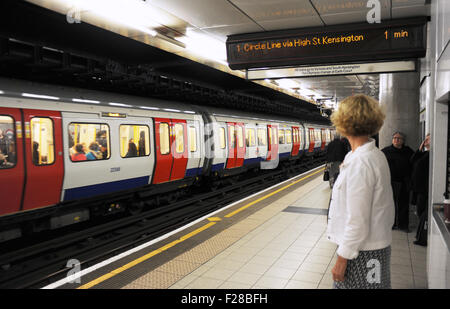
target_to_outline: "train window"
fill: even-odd
[[[244,147],[243,136],[243,127],[241,126],[237,126],[237,132],[236,130],[237,134],[238,146],[240,148]]]
[[[16,145],[15,138],[14,121],[13,117],[0,115],[0,169],[5,169],[14,167],[16,164]]]
[[[30,120],[31,132],[31,138],[32,160],[34,165],[48,165],[53,164],[55,159],[54,152],[54,146],[53,123],[50,118],[45,118],[35,117]]]
[[[120,141],[120,149],[121,157],[124,158],[143,156],[148,156],[150,153],[149,130],[148,126],[142,125],[120,125],[119,131]]]
[[[279,132],[279,144],[285,144],[285,131],[284,129],[280,129]]]
[[[248,147],[252,147],[256,146],[255,133],[255,129],[246,129],[246,146]]]
[[[195,152],[197,151],[196,134],[196,128],[191,126],[189,128],[189,136],[190,150],[191,152]]]
[[[175,149],[177,153],[184,153],[184,128],[182,124],[176,124],[174,125],[175,143]]]
[[[220,132],[219,134],[220,144],[220,148],[223,149],[226,147],[225,129],[226,128],[221,127],[219,131]]]
[[[286,144],[292,144],[292,134],[291,130],[287,130],[285,131],[286,137]]]
[[[261,146],[266,146],[267,143],[266,138],[265,130],[263,129],[259,129],[257,130],[258,134],[258,145]]]
[[[163,155],[169,154],[170,152],[170,142],[169,125],[166,123],[160,123],[159,129],[160,141],[160,153]]]
[[[110,158],[110,149],[109,126],[105,124],[91,123],[69,123],[69,156],[72,162],[98,160],[105,160]]]

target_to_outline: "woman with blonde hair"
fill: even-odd
[[[340,104],[338,110],[332,114],[331,119],[338,132],[347,138],[351,146],[351,151],[346,156],[340,168],[340,174],[333,187],[327,232],[328,239],[338,245],[336,263],[332,270],[334,288],[391,288],[390,277],[390,259],[392,236],[392,230],[395,210],[388,163],[384,154],[375,145],[375,140],[369,137],[377,134],[383,124],[385,116],[377,101],[365,95],[356,95],[344,99]]]

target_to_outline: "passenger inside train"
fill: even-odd
[[[0,116],[0,168],[9,168],[13,167],[16,163],[15,139],[14,134],[13,121],[10,117],[4,116]]]

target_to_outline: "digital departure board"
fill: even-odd
[[[420,18],[385,21],[379,24],[372,24],[368,23],[309,28],[281,31],[264,32],[229,36],[226,43],[228,63],[231,69],[242,69],[276,67],[309,64],[325,64],[362,61],[388,60],[408,59],[426,57],[426,17]]]

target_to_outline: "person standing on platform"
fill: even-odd
[[[377,101],[365,95],[356,95],[344,99],[340,104],[338,110],[332,114],[331,119],[338,132],[347,138],[351,146],[351,152],[347,154],[341,167],[340,174],[334,185],[330,207],[327,234],[328,239],[338,245],[337,254],[337,260],[332,270],[334,288],[365,288],[376,289],[391,288],[390,273],[390,264],[392,233],[392,228],[395,210],[388,163],[386,157],[375,145],[375,140],[369,137],[377,133],[383,124],[385,116]]]
[[[419,223],[416,234],[416,240],[414,244],[423,246],[427,246],[428,215],[428,196],[429,164],[430,134],[428,134],[417,151],[413,155],[411,159],[411,163],[413,167],[411,187],[413,192],[416,196],[417,214],[419,218]]]
[[[411,148],[405,145],[405,134],[398,132],[393,133],[392,145],[384,148],[382,150],[386,157],[389,165],[391,177],[391,182],[394,196],[395,210],[395,222],[393,228],[402,230],[409,233],[409,193],[411,166],[410,160],[414,152]]]
[[[329,173],[329,179],[330,187],[332,188],[339,174],[339,165],[343,162],[346,155],[350,150],[350,146],[348,140],[342,136],[336,135],[335,139],[328,144],[327,149],[327,166]]]

